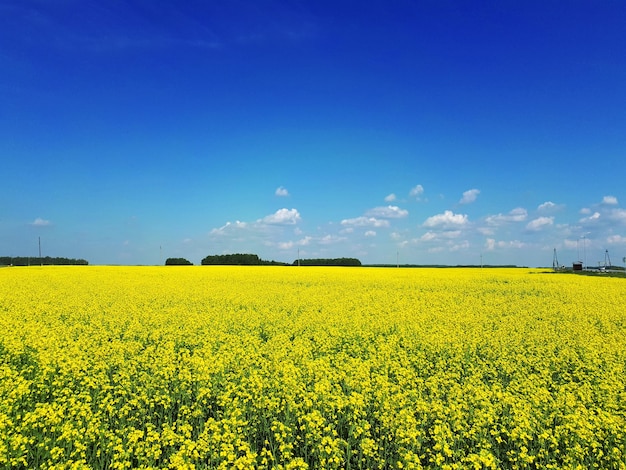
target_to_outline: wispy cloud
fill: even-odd
[[[515,208],[507,214],[501,214],[493,215],[489,216],[485,219],[488,224],[493,225],[499,225],[503,223],[512,222],[522,222],[526,220],[528,213],[526,209],[522,208]]]
[[[357,226],[361,227],[365,226],[378,227],[389,227],[389,221],[384,219],[380,219],[373,217],[360,216],[362,217],[358,217],[349,219],[345,219],[341,221],[341,225],[346,226]]]
[[[608,237],[607,238],[607,243],[612,244],[626,244],[626,236],[616,235],[612,235]]]
[[[312,237],[308,236],[298,240],[283,242],[279,242],[277,246],[282,250],[289,250],[295,247],[302,247],[310,245],[313,239]]]
[[[424,187],[420,184],[418,184],[410,190],[409,194],[411,197],[415,197],[419,199],[424,192]]]
[[[277,188],[275,192],[275,195],[281,197],[285,197],[289,196],[289,193],[287,189],[282,186],[281,186]]]
[[[596,211],[591,215],[588,217],[586,217],[579,219],[580,224],[581,223],[588,223],[599,220],[601,217],[601,213]]]
[[[533,231],[537,231],[549,226],[553,225],[554,221],[554,217],[539,217],[529,222],[526,226],[527,229]]]
[[[522,249],[527,246],[525,243],[518,240],[504,241],[497,241],[492,238],[488,238],[485,242],[484,246],[485,250],[489,251],[493,251],[497,249],[505,249],[509,248],[518,249]]]
[[[551,201],[547,201],[537,206],[537,211],[545,213],[546,212],[553,212],[557,210],[562,208],[563,206],[559,204],[557,204]]]
[[[365,215],[369,217],[392,218],[404,218],[408,216],[409,212],[396,206],[389,205],[385,207],[378,207],[368,210]]]
[[[50,226],[52,225],[51,221],[43,219],[38,217],[34,221],[30,223],[31,226],[38,227],[43,227]]]
[[[477,198],[480,193],[480,190],[476,189],[471,189],[464,192],[459,202],[461,204],[467,204],[475,202]]]
[[[617,197],[608,195],[603,197],[602,204],[607,205],[617,205],[618,203]]]
[[[218,228],[215,228],[211,230],[210,234],[216,235],[225,234],[229,231],[235,229],[245,229],[248,225],[247,223],[238,221],[231,223],[229,220],[226,224]]]
[[[393,193],[391,193],[384,198],[385,202],[392,202],[396,200],[396,195]]]

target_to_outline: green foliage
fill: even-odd
[[[292,265],[311,266],[361,266],[360,260],[353,258],[339,258],[327,259],[320,258],[316,259],[303,259],[294,261]]]
[[[212,255],[206,256],[201,262],[202,265],[261,265],[261,259],[255,254],[244,254],[238,253],[236,254]]]
[[[194,264],[184,258],[169,258],[165,260],[165,265],[192,265]]]
[[[261,259],[257,254],[244,254],[238,253],[236,254],[210,255],[204,258],[201,262],[202,265],[276,265],[283,266],[288,264],[275,261],[269,261]]]
[[[0,259],[0,265],[11,266],[9,265],[18,266],[41,265],[88,265],[88,261],[82,259],[78,259],[59,257],[51,257],[47,256],[42,258],[36,257],[18,257],[2,256]]]

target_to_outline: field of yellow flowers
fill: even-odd
[[[0,269],[0,468],[84,469],[327,468],[371,469],[433,468],[577,468],[626,469],[626,280],[547,273],[525,269],[428,269],[261,267],[84,267],[29,267]]]

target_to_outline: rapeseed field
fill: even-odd
[[[558,274],[525,269],[414,269],[266,267],[89,267],[15,267],[0,269],[0,468],[31,469],[204,469],[215,468],[336,469],[437,469],[626,468],[626,280]]]

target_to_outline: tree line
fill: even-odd
[[[280,262],[263,260],[257,254],[241,253],[234,254],[212,255],[206,256],[201,262],[202,265],[271,265],[288,266],[291,264]],[[302,259],[296,260],[290,265],[295,266],[361,266],[360,260],[353,258],[317,258],[313,259]]]
[[[190,261],[184,258],[167,258],[165,262],[165,265],[194,265]]]
[[[204,265],[286,265],[288,264],[275,261],[269,261],[261,259],[258,255],[254,254],[240,253],[235,254],[209,255],[202,259],[201,264]]]
[[[11,266],[47,265],[88,265],[88,261],[81,259],[77,259],[61,257],[52,257],[48,256],[39,258],[40,257],[18,257],[2,256],[0,259],[0,265]]]
[[[360,266],[362,265],[360,260],[355,258],[318,258],[314,259],[304,259],[296,260],[292,263],[293,265],[308,266]]]

